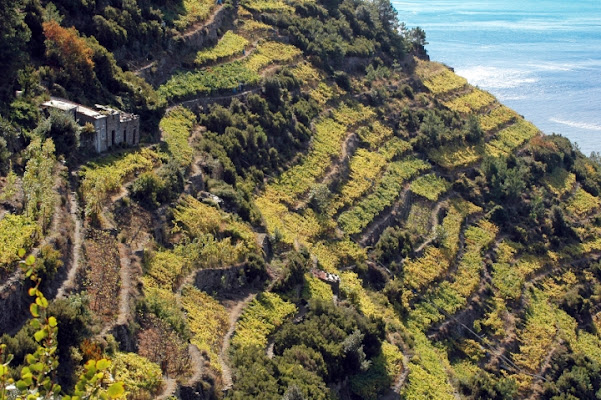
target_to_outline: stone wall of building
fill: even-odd
[[[109,107],[97,105],[95,109],[74,103],[66,99],[52,98],[42,106],[47,109],[51,108],[61,110],[66,113],[72,114],[74,118],[82,128],[88,123],[94,127],[95,133],[84,137],[80,144],[83,149],[92,149],[99,153],[112,149],[116,147],[131,146],[138,144],[140,140],[140,125],[139,116],[133,114],[125,113]]]
[[[122,133],[120,129],[120,122],[118,113],[114,113],[107,116],[107,133],[106,148],[110,149],[122,142]]]
[[[94,125],[97,134],[96,143],[97,143],[96,148],[96,152],[101,152],[106,151],[107,133],[106,119],[98,119]]]
[[[80,137],[80,148],[82,148],[89,151],[96,151],[97,141],[97,133],[95,132],[87,133],[85,132],[81,132]]]
[[[95,151],[100,152],[107,150],[103,145],[106,141],[106,118],[97,118],[86,115],[87,114],[77,113],[76,120],[79,125],[83,126],[88,123],[92,125],[96,133],[94,138],[87,140],[85,144],[83,142],[82,144],[87,147],[88,140],[92,145],[92,147]]]
[[[123,121],[121,123],[121,133],[123,138],[122,142],[128,145],[134,145],[139,143],[139,118],[132,118],[134,119]]]

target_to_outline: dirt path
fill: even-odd
[[[181,106],[192,109],[204,102],[208,104],[217,103],[224,100],[229,100],[235,98],[243,97],[252,94],[261,92],[262,88],[260,85],[256,87],[253,87],[242,92],[238,92],[229,94],[204,95],[200,95],[187,100],[185,100],[174,102],[166,109],[166,112],[170,111],[176,107]],[[261,71],[261,77],[265,78],[273,72],[282,67],[282,64],[275,63],[267,67]],[[293,64],[292,60],[289,64]]]
[[[130,306],[129,302],[132,288],[132,281],[131,277],[132,273],[131,264],[131,250],[125,245],[119,242],[118,246],[121,266],[120,271],[120,279],[121,283],[120,294],[120,302],[119,313],[116,324],[123,325],[127,324],[128,318],[130,314]]]
[[[182,33],[177,34],[176,38],[188,38],[196,34],[204,29],[213,23],[218,13],[223,12],[222,6],[218,6],[211,14],[206,20],[197,22],[188,28]],[[161,57],[155,60],[149,62],[139,67],[132,70],[133,73],[137,75],[146,70],[156,65],[162,65],[165,58],[170,58],[174,55],[166,53],[161,55]]]
[[[159,395],[155,398],[158,400],[165,400],[171,397],[176,392],[178,385],[176,379],[172,378],[168,378],[163,380],[164,385],[163,386],[163,390],[160,395]]]
[[[559,273],[569,267],[575,267],[584,262],[591,261],[601,257],[601,252],[597,252],[593,251],[576,259],[570,260],[563,259],[558,261],[558,266],[544,266],[534,273],[523,286],[518,307],[511,313],[507,313],[504,317],[506,321],[504,326],[505,334],[494,347],[491,352],[492,356],[488,364],[495,366],[496,365],[503,362],[507,363],[505,354],[507,351],[517,339],[517,335],[516,316],[526,312],[528,306],[525,293],[529,288],[535,285],[540,281],[554,274]],[[541,364],[538,374],[533,376],[540,380],[545,371],[549,368],[553,353],[562,342],[559,340],[556,347],[549,352]]]
[[[500,242],[507,237],[504,235],[498,235],[483,257],[483,264],[478,285],[474,289],[474,291],[467,296],[463,305],[452,313],[450,314],[436,307],[444,318],[436,322],[431,324],[427,330],[428,336],[431,340],[439,340],[440,336],[444,337],[452,326],[459,324],[462,325],[469,319],[472,323],[475,318],[475,314],[481,307],[481,302],[487,297],[486,293],[492,280],[490,275],[486,266],[486,259],[491,257]],[[462,229],[463,232],[468,226],[467,223]],[[454,276],[456,271],[451,274]]]
[[[437,309],[443,317],[440,321],[430,325],[426,332],[430,332],[427,337],[431,340],[440,340],[448,335],[450,328],[457,325],[466,326],[462,321],[470,320],[472,324],[476,318],[475,315],[478,314],[478,310],[482,308],[481,305],[475,303],[485,298],[485,294],[488,289],[488,280],[484,273],[481,277],[476,290],[467,297],[464,304],[452,313],[452,314],[445,312],[437,307]]]
[[[243,48],[244,51],[233,54],[232,55],[223,57],[213,61],[208,61],[201,65],[196,68],[198,69],[205,69],[221,65],[222,64],[231,63],[237,61],[241,61],[248,58],[254,54],[258,47],[258,41],[254,41]]]
[[[271,338],[268,343],[266,351],[266,354],[269,359],[273,359],[274,355],[274,340],[275,339]]]
[[[176,291],[176,296],[178,300],[178,302],[181,297],[181,293],[184,287],[188,285],[193,285],[197,274],[200,271],[195,269],[186,276],[179,286]]]
[[[71,192],[69,196],[70,208],[70,213],[74,223],[72,255],[70,267],[67,278],[58,290],[56,298],[64,298],[69,290],[74,288],[75,286],[77,276],[80,266],[81,245],[83,240],[82,229],[82,222],[79,216],[79,207],[77,199],[77,192]]]
[[[119,310],[117,318],[114,322],[107,325],[103,328],[100,335],[103,336],[110,332],[115,327],[119,325],[127,325],[129,321],[131,312],[130,301],[132,286],[132,275],[133,273],[131,265],[131,249],[124,244],[118,242],[118,248],[120,260],[120,269],[119,273],[120,277],[119,304]]]
[[[228,332],[224,338],[218,361],[222,369],[222,377],[225,389],[231,388],[232,384],[231,370],[225,361],[227,358],[227,352],[229,348],[229,342],[234,331],[236,323],[245,305],[253,299],[257,293],[251,293],[243,300],[236,303],[230,312]],[[192,386],[201,380],[204,372],[204,367],[205,359],[197,347],[193,344],[189,344],[188,349],[188,353],[190,357],[193,374],[187,381],[186,386]],[[197,275],[201,269],[195,269],[188,274],[181,282],[175,291],[178,304],[181,304],[182,291],[185,286],[194,286]],[[165,383],[169,389],[169,382],[170,378],[165,378]],[[168,397],[167,390],[164,390],[162,396]],[[239,264],[222,269],[225,270],[232,267],[239,267]]]
[[[403,354],[403,370],[393,387],[393,391],[396,393],[400,393],[400,391],[407,381],[410,370],[409,367],[409,357],[405,354]]]
[[[326,174],[321,181],[321,183],[329,184],[336,179],[337,175],[342,174],[347,171],[350,165],[350,159],[352,155],[355,151],[359,142],[359,137],[355,132],[351,132],[345,139],[342,145],[342,150],[337,163],[332,164],[333,167]]]
[[[154,60],[150,62],[137,68],[134,70],[132,72],[137,75],[141,72],[142,72],[150,68],[156,64],[157,62],[158,61]]]
[[[541,363],[538,374],[540,379],[544,379],[544,374],[552,365],[552,359],[555,354],[564,343],[564,342],[561,338],[557,338],[555,342],[556,346],[551,349],[547,354]],[[559,336],[559,329],[556,333],[556,337]]]
[[[503,363],[502,359],[507,356],[504,355],[509,347],[510,349],[512,344],[517,340],[516,325],[516,319],[514,314],[509,313],[505,313],[503,324],[504,334],[496,346],[494,346],[491,352],[491,356],[487,364],[492,366],[494,368],[501,363]]]
[[[587,262],[598,261],[601,257],[601,251],[593,251],[583,254],[577,258],[571,258],[569,257],[561,259],[554,265],[544,266],[536,271],[528,280],[524,286],[529,285],[536,285],[537,283],[553,274],[564,271],[570,267],[576,267],[583,263]],[[525,286],[524,291],[527,289]]]
[[[188,380],[185,385],[189,387],[193,386],[202,379],[204,358],[197,347],[195,345],[189,344],[188,348],[188,352],[191,361],[192,375]],[[155,398],[161,400],[165,400],[175,395],[178,389],[179,385],[176,379],[167,376],[163,378],[163,389],[160,395]]]
[[[190,358],[192,374],[186,383],[186,386],[192,386],[202,379],[204,362],[205,360],[198,348],[192,344],[188,344],[188,354]],[[163,379],[164,386],[163,390],[157,399],[168,399],[169,397],[174,395],[178,388],[178,383],[175,379],[168,376],[164,376]],[[189,274],[182,282],[177,289],[176,294],[177,302],[180,303],[181,293],[185,286],[193,284],[196,275],[198,271],[196,270]]]
[[[401,400],[400,392],[407,380],[410,371],[409,367],[409,357],[403,353],[403,369],[401,373],[397,376],[391,387],[378,398],[380,400]]]
[[[223,342],[219,356],[219,362],[222,368],[223,390],[228,390],[233,386],[232,373],[229,364],[229,358],[228,353],[231,339],[235,330],[236,324],[246,305],[252,301],[256,297],[257,293],[251,293],[245,297],[242,301],[238,302],[232,309],[229,316],[229,328],[223,340]]]
[[[119,192],[111,196],[111,203],[114,203],[118,201],[127,196],[129,192],[125,186],[126,185],[122,185],[120,188]]]
[[[191,344],[188,347],[188,351],[190,356],[192,369],[193,373],[191,377],[190,377],[188,381],[188,385],[192,385],[201,380],[203,372],[203,367],[204,359],[199,349],[195,345]]]
[[[202,170],[199,166],[199,164],[202,160],[202,156],[196,156],[190,165],[189,172],[185,178],[184,193],[192,195],[196,195],[196,193],[193,193],[193,189],[197,190],[205,185],[205,178]],[[193,132],[190,137],[192,138],[195,134]],[[202,183],[198,184],[199,179]]]
[[[191,99],[178,102],[168,107],[166,111],[168,112],[172,110],[177,107],[182,106],[188,108],[196,106],[199,102],[203,101],[207,101],[218,102],[222,100],[225,100],[242,97],[246,96],[250,94],[258,93],[261,91],[261,87],[255,87],[242,92],[234,93],[226,95],[221,95],[207,96],[205,95],[196,97]]]
[[[214,10],[209,17],[205,20],[196,22],[191,26],[186,29],[183,34],[178,35],[184,37],[188,37],[193,35],[200,31],[206,27],[213,23],[216,16],[222,9],[223,5],[218,5]]]
[[[439,223],[438,219],[438,215],[442,207],[448,205],[447,201],[449,194],[442,199],[441,198],[431,212],[430,221],[431,229],[431,233],[429,238],[422,243],[419,247],[415,249],[415,253],[420,254],[426,246],[430,245],[436,238],[436,234],[435,230]]]

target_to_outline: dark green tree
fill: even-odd
[[[503,183],[503,193],[507,199],[511,200],[516,199],[519,197],[526,187],[526,183],[524,181],[525,172],[520,169],[522,168],[516,167],[517,168],[508,169],[505,175]]]
[[[270,103],[276,107],[280,105],[281,103],[280,99],[281,95],[281,86],[279,80],[276,78],[269,78],[264,81],[263,89],[265,96]]]
[[[324,212],[328,208],[330,200],[331,193],[327,185],[323,184],[315,184],[311,189],[309,196],[310,200],[310,204],[313,209],[318,212]]]
[[[398,13],[389,0],[376,0],[372,2],[376,8],[378,16],[383,28],[388,32],[396,32],[399,27]]]
[[[445,129],[444,123],[438,115],[432,111],[431,111],[426,114],[420,127],[420,131],[425,137],[428,146],[436,146],[440,143],[440,139]]]
[[[419,54],[425,53],[425,47],[428,43],[426,40],[426,34],[424,30],[420,27],[416,27],[406,32],[406,38],[409,42],[415,51]]]
[[[158,198],[165,188],[165,184],[161,178],[154,172],[145,172],[140,175],[132,185],[131,191],[132,197],[144,205],[151,208],[155,208],[159,206]]]
[[[23,143],[22,136],[18,129],[12,124],[7,120],[0,116],[0,136],[6,143],[7,150],[12,153],[13,153],[19,150],[23,147]]]
[[[477,143],[484,137],[484,133],[477,118],[475,116],[471,115],[466,124],[465,129],[465,136],[466,140],[470,143]]]
[[[24,0],[0,0],[0,70],[3,72],[0,75],[0,99],[5,101],[11,97],[17,72],[26,57],[24,50],[26,44],[31,37],[31,33],[24,21],[25,15],[22,11],[24,6]]]
[[[9,171],[10,164],[9,160],[11,153],[8,149],[7,140],[0,136],[0,174],[4,175],[5,174]]]
[[[562,209],[558,206],[554,206],[551,211],[551,217],[553,230],[555,235],[559,237],[562,237],[567,235],[569,231],[569,227],[567,223]]]
[[[397,228],[389,227],[384,230],[375,247],[375,251],[374,253],[380,262],[387,264],[399,258],[404,258],[410,255],[412,251],[412,245],[409,233]]]
[[[74,119],[72,115],[58,110],[51,110],[49,117],[43,120],[36,129],[36,133],[45,138],[52,138],[56,146],[56,150],[59,154],[70,155],[79,145],[79,139],[80,129],[81,129]]]

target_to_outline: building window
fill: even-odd
[[[115,130],[112,130],[112,142],[111,147],[114,147],[115,143],[115,137],[116,133]]]
[[[123,139],[123,141],[126,145],[127,143],[127,132],[124,128]]]

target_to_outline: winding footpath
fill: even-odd
[[[130,313],[130,302],[129,302],[132,289],[132,280],[131,251],[125,244],[119,243],[118,247],[120,259],[120,277],[121,285],[119,314],[117,320],[117,325],[127,325]]]
[[[441,208],[448,205],[447,200],[449,196],[447,195],[442,199],[437,202],[436,206],[432,209],[430,219],[431,230],[430,237],[427,239],[419,246],[415,250],[415,254],[421,254],[425,247],[429,246],[433,242],[436,240],[436,229],[440,224],[438,218]]]
[[[72,191],[69,195],[70,209],[70,214],[74,224],[73,243],[70,267],[67,278],[58,290],[56,298],[58,299],[66,297],[69,290],[75,287],[77,276],[80,266],[80,261],[81,247],[83,239],[82,230],[82,222],[79,216],[79,207],[77,199],[77,193]]]
[[[168,399],[174,395],[177,390],[178,386],[177,380],[173,378],[164,378],[163,381],[163,389],[161,393],[161,394],[156,397],[157,400],[164,400]]]
[[[222,370],[223,390],[227,390],[231,389],[233,385],[232,372],[229,363],[229,358],[228,354],[231,340],[235,330],[236,324],[247,304],[251,302],[256,297],[257,293],[251,293],[235,305],[229,315],[229,328],[223,340],[223,342],[219,356],[219,361]]]
[[[379,397],[379,400],[400,400],[401,398],[400,393],[408,378],[410,370],[409,367],[409,357],[403,352],[403,368],[402,372],[398,375],[390,388]]]
[[[183,39],[184,41],[199,33],[213,24],[218,14],[226,12],[227,10],[221,6],[215,8],[215,10],[211,13],[207,19],[195,23],[189,27],[182,33],[178,33],[175,37],[175,41]],[[173,65],[173,55],[169,52],[163,52],[158,59],[150,61],[139,67],[132,69],[133,74],[139,75],[143,72],[155,66],[161,69],[160,74],[176,69],[176,66]],[[191,51],[198,50],[193,46],[189,46]]]

